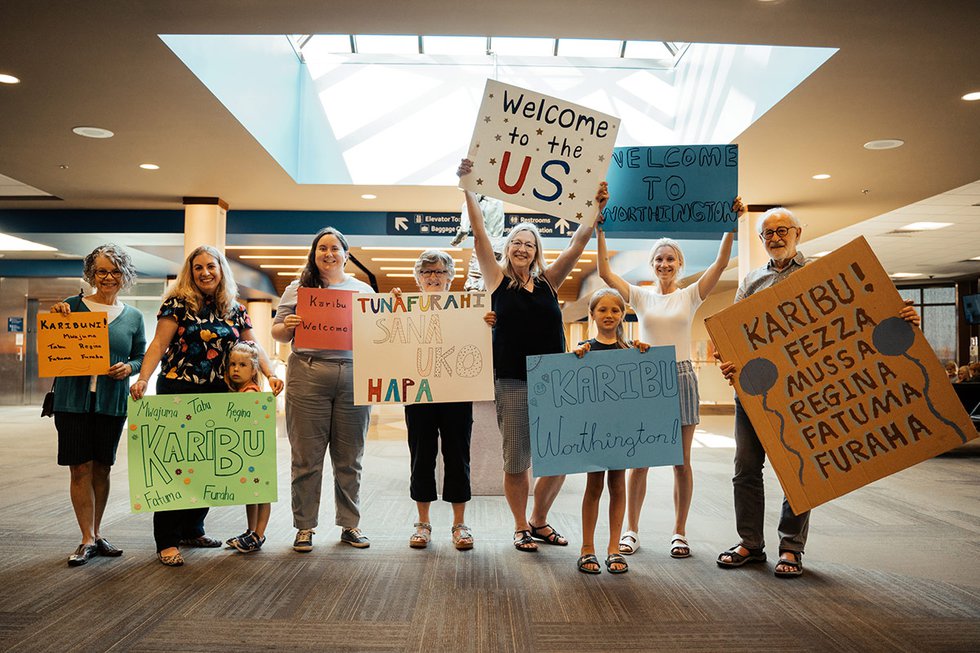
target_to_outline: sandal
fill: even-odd
[[[802,552],[792,551],[787,550],[781,551],[779,559],[774,570],[774,576],[781,578],[791,578],[803,576]],[[795,554],[798,558],[796,561],[785,557],[785,554]],[[781,566],[785,568],[782,570],[778,569]]]
[[[766,555],[763,549],[750,549],[743,546],[749,555],[742,555],[737,551],[742,545],[738,544],[725,551],[718,555],[717,562],[718,566],[725,568],[737,568],[749,563],[762,562],[766,562]],[[725,556],[729,557],[729,560],[722,560]]]
[[[671,541],[670,556],[673,558],[686,558],[691,556],[690,547],[688,542],[685,536],[675,532]]]
[[[539,526],[530,525],[530,533],[531,537],[552,545],[564,546],[568,546],[568,541],[549,524],[546,524]],[[539,532],[545,529],[550,529],[550,532],[546,534]]]
[[[632,555],[639,549],[639,542],[638,533],[634,531],[629,530],[624,532],[619,542],[619,549],[621,554],[626,555]]]
[[[588,574],[601,574],[601,567],[595,554],[582,554],[577,562],[577,567],[579,571]]]
[[[604,562],[609,573],[616,574],[626,573],[629,569],[628,564],[624,556],[620,554],[609,554]],[[613,565],[622,565],[618,568],[613,568]]]
[[[415,531],[411,536],[409,542],[409,547],[419,549],[426,548],[431,538],[431,534],[432,528],[430,523],[424,522],[416,522],[414,525]]]
[[[474,542],[471,530],[463,522],[452,526],[452,538],[454,545],[457,550],[469,550],[473,548]]]
[[[184,560],[179,552],[171,555],[164,555],[158,552],[158,558],[161,563],[166,566],[176,567],[184,565]]]
[[[514,545],[517,550],[528,552],[534,552],[538,550],[538,546],[533,539],[530,531],[526,530],[519,530],[514,532]]]

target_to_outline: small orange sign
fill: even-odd
[[[39,313],[38,318],[37,342],[39,361],[39,377],[103,375],[107,373],[110,366],[107,313],[103,312],[75,312],[67,316],[56,313]]]

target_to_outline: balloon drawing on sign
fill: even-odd
[[[929,396],[930,378],[925,368],[920,361],[907,353],[915,339],[915,332],[911,325],[903,319],[898,317],[891,317],[884,320],[875,327],[872,336],[874,347],[882,354],[888,356],[902,356],[916,364],[922,373],[924,380],[923,396],[930,411],[938,420],[955,430],[964,443],[968,441],[967,436],[956,423],[943,417],[936,409]]]
[[[784,448],[796,456],[799,462],[799,468],[798,475],[800,483],[804,484],[803,475],[804,461],[799,452],[792,448],[785,438],[785,420],[780,413],[770,408],[767,403],[767,393],[775,384],[778,378],[778,371],[775,364],[764,358],[754,358],[747,362],[739,374],[739,384],[743,390],[752,396],[761,396],[763,408],[767,411],[773,413],[779,420],[779,438]]]

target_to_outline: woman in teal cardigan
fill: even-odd
[[[146,346],[143,317],[138,310],[117,300],[118,292],[136,280],[136,270],[127,254],[118,246],[107,244],[96,248],[84,260],[83,278],[96,290],[92,295],[71,297],[53,306],[52,311],[68,316],[71,312],[106,312],[108,316],[110,367],[106,375],[92,376],[57,377],[54,383],[54,419],[58,435],[58,464],[70,467],[70,496],[83,541],[68,559],[69,566],[81,566],[94,556],[117,557],[123,551],[109,543],[99,531],[109,492],[109,474],[126,418],[129,377],[139,372]]]

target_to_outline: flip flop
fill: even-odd
[[[608,571],[613,574],[619,574],[626,573],[629,569],[628,563],[623,555],[619,554],[609,554],[605,560],[605,564]],[[623,566],[617,569],[612,568],[615,563]]]
[[[584,554],[577,560],[577,567],[579,571],[588,574],[601,574],[601,568],[597,556],[594,554]],[[587,566],[589,565],[594,565],[594,567]]]

